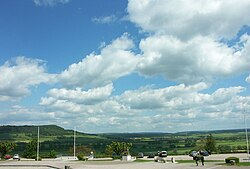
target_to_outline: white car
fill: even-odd
[[[18,154],[14,154],[13,158],[14,160],[18,160],[19,162],[20,158]]]
[[[167,157],[167,151],[162,151],[157,155],[160,157]]]

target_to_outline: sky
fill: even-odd
[[[131,132],[173,132],[201,130],[215,130],[244,128],[246,123],[250,128],[250,0],[244,0],[181,0],[94,0],[88,1],[74,0],[0,0],[0,125],[38,125],[55,124],[67,129],[76,129],[81,132],[92,133]]]

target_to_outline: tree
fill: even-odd
[[[90,154],[93,150],[90,148],[86,146],[80,145],[81,146],[76,146],[75,148],[75,152],[77,156],[80,155],[90,155]],[[73,154],[74,150],[74,149],[72,146],[69,150],[69,153],[72,154]]]
[[[217,148],[218,152],[221,153],[230,153],[231,151],[231,146],[227,145],[219,145]]]
[[[209,134],[209,136],[207,136],[205,140],[205,144],[204,147],[206,151],[210,154],[211,154],[211,153],[216,151],[216,142],[213,136],[211,135],[213,134]]]
[[[131,150],[132,144],[133,143],[121,142],[112,142],[111,144],[106,146],[106,154],[112,155],[115,154],[119,156],[123,155],[121,154],[125,154],[128,155],[129,153],[130,148]]]
[[[51,150],[48,155],[49,158],[56,158],[56,151],[55,150]]]
[[[196,141],[192,139],[188,138],[186,138],[185,141],[185,147],[195,147],[196,145]]]
[[[33,139],[32,141],[28,143],[24,152],[24,157],[29,158],[35,158],[36,157],[37,145],[37,139]]]
[[[8,153],[12,151],[16,146],[16,144],[11,142],[0,142],[0,151],[2,159],[7,153]]]

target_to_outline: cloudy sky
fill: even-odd
[[[76,127],[78,131],[90,133],[117,132],[174,132],[192,130],[210,130],[240,128],[244,128],[244,113],[249,127],[250,124],[250,0],[244,0],[181,0],[94,0],[88,1],[72,0],[0,0],[0,125],[34,125],[55,124],[71,130]]]

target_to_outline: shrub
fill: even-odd
[[[121,156],[112,156],[113,160],[121,159]]]
[[[42,158],[40,157],[39,156],[38,161],[42,161]],[[35,161],[37,161],[37,158],[35,158]]]
[[[225,159],[225,162],[228,164],[232,164],[234,161],[235,164],[239,164],[239,158],[235,157],[229,157]]]
[[[82,154],[78,154],[77,156],[78,160],[83,161],[87,161],[88,159]]]
[[[51,150],[48,155],[49,158],[56,158],[57,156],[56,157],[56,152],[53,150]]]

